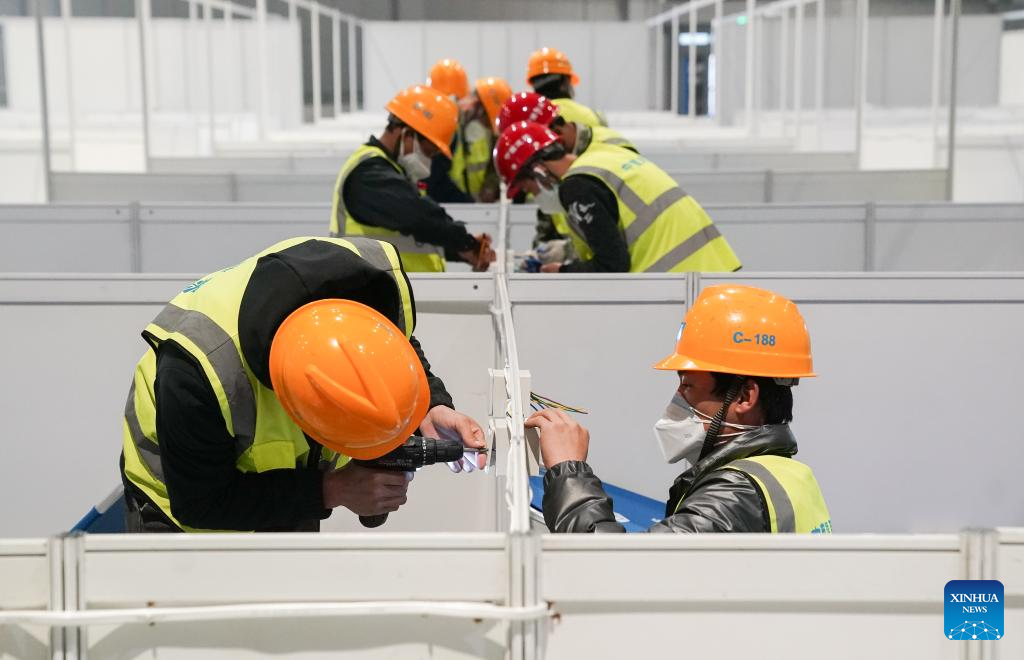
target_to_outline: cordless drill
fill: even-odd
[[[411,472],[421,467],[441,462],[452,462],[460,459],[466,449],[461,440],[436,439],[411,436],[405,443],[379,458],[368,460],[352,460],[357,464],[372,469],[405,472]],[[388,517],[387,513],[368,516],[358,516],[363,527],[374,528],[385,523]]]

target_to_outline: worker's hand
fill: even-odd
[[[474,272],[483,272],[488,270],[490,264],[496,260],[496,252],[490,247],[492,240],[488,234],[484,233],[475,237],[477,241],[478,247],[474,249],[464,251],[459,253],[459,257],[465,262],[471,264]]]
[[[466,415],[445,406],[435,406],[429,410],[426,416],[419,426],[421,436],[439,439],[460,439],[468,450],[485,448],[485,433],[478,423]],[[460,462],[449,464],[453,471],[471,471],[476,468],[483,469],[486,465],[487,456],[483,453],[468,451],[469,456],[475,455],[475,465],[464,458]]]
[[[540,268],[540,272],[545,273],[556,273],[560,272],[561,264],[559,263],[550,263],[548,264],[543,264]]]
[[[370,469],[351,462],[344,467],[325,475],[323,481],[323,499],[325,508],[332,509],[342,505],[360,516],[368,516],[394,512],[407,501],[407,492],[409,481],[407,474],[403,472]]]
[[[535,413],[525,421],[526,428],[537,428],[540,433],[540,443],[542,456],[545,467],[549,468],[564,461],[586,461],[589,448],[589,431],[564,411],[555,409],[544,409]]]

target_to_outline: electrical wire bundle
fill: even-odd
[[[557,409],[572,413],[583,414],[588,414],[588,411],[563,404],[531,391],[530,394],[530,406],[534,411],[538,411],[547,408]]]

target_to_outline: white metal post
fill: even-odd
[[[756,130],[754,123],[755,65],[756,61],[754,52],[755,46],[755,18],[754,14],[755,0],[747,0],[746,9],[746,51],[745,74],[745,121],[748,133],[752,133]]]
[[[51,142],[46,68],[45,49],[42,0],[34,0],[34,7],[37,47],[38,78],[40,97],[42,144],[44,199],[47,203],[50,202],[52,186]]]
[[[856,160],[858,168],[862,168],[862,162],[864,123],[864,107],[867,88],[868,50],[868,30],[869,0],[857,0],[856,60],[855,91],[856,132],[855,139],[855,146]]]
[[[815,62],[815,105],[817,128],[817,147],[821,148],[823,140],[824,119],[825,59],[825,7],[824,0],[816,0],[816,22],[815,29],[816,33]]]
[[[654,62],[655,80],[655,102],[657,111],[664,111],[666,106],[665,99],[666,93],[664,77],[665,69],[664,63],[665,53],[665,47],[664,24],[660,23],[655,26],[655,58]]]
[[[951,28],[951,44],[948,133],[947,144],[947,176],[946,197],[949,202],[954,200],[956,136],[956,127],[958,83],[959,29],[959,25],[961,13],[961,0],[950,0]]]
[[[939,108],[941,92],[942,53],[943,18],[944,0],[935,0],[934,7],[932,48],[931,107],[932,140],[933,152],[933,167],[939,167],[941,163],[939,143]]]
[[[679,88],[679,21],[678,14],[674,14],[672,18],[669,45],[671,70],[670,89],[670,108],[673,114],[679,114],[679,100],[678,98]]]
[[[349,107],[350,112],[354,112],[358,109],[357,86],[357,59],[356,36],[356,26],[354,18],[349,17],[347,21],[348,25],[348,60],[350,100]]]
[[[722,110],[722,84],[723,80],[721,63],[723,54],[722,45],[724,41],[723,37],[725,32],[723,18],[724,0],[716,0],[714,22],[711,32],[712,37],[711,44],[711,52],[714,56],[715,60],[715,115],[718,125],[721,125]]]
[[[214,70],[215,58],[213,52],[212,17],[213,9],[212,0],[204,0],[204,20],[206,39],[206,53],[207,101],[209,136],[209,146],[211,155],[216,153],[215,122]]]
[[[141,109],[145,171],[149,172],[151,155],[150,112],[149,74],[148,39],[150,32],[150,15],[151,11],[150,0],[136,0],[136,12],[139,30],[140,74]]]
[[[799,0],[795,10],[794,37],[794,60],[793,73],[794,77],[793,92],[793,104],[794,130],[797,148],[800,148],[802,99],[803,91],[803,76],[804,72],[803,57],[804,0]]]
[[[268,73],[267,0],[256,0],[257,38],[258,84],[257,88],[258,100],[258,133],[260,141],[265,141],[267,136],[268,110],[269,105],[268,92],[269,85],[268,78]]]
[[[341,113],[341,68],[340,59],[341,55],[340,40],[340,15],[331,15],[331,21],[332,31],[331,35],[332,55],[333,111],[335,119],[339,118]]]
[[[781,135],[787,135],[789,98],[790,56],[789,21],[789,7],[783,9],[780,18],[779,49],[779,101],[778,105],[781,124]]]
[[[311,64],[312,86],[312,114],[313,124],[321,122],[322,107],[321,102],[321,82],[319,16],[319,3],[315,2],[310,6],[311,36]]]
[[[71,29],[71,0],[61,0],[61,12],[65,53],[66,87],[70,165],[72,171],[76,170],[76,114],[74,98],[74,83],[75,77],[72,72],[73,60],[71,52],[72,48]]]
[[[688,51],[688,64],[687,71],[688,93],[688,101],[687,114],[692,119],[697,118],[696,99],[697,53],[695,40],[697,29],[697,10],[691,6],[689,13],[689,26],[688,28],[690,37]]]

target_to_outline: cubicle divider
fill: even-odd
[[[686,191],[705,204],[788,202],[940,201],[946,199],[946,176],[944,170],[834,171],[756,169],[732,171],[686,171],[673,169],[668,171]],[[129,200],[176,202],[305,202],[332,199],[336,174],[301,173],[226,173],[213,172],[199,174],[141,173],[53,173],[49,199],[54,202],[122,202]]]
[[[777,204],[710,204],[706,208],[749,271],[995,271],[1024,270],[1024,204],[877,203]],[[0,205],[0,272],[209,272],[290,236],[326,234],[330,204],[262,203],[148,203],[136,204]],[[485,232],[495,235],[498,229],[498,205],[447,205],[448,212],[475,234]],[[536,206],[515,204],[509,211],[510,246],[517,254],[529,250],[535,233]],[[460,264],[448,264],[451,271],[468,270]]]

